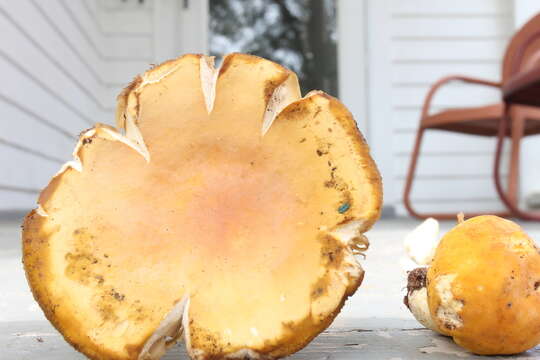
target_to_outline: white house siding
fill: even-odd
[[[0,210],[28,209],[34,206],[37,192],[69,157],[78,133],[96,122],[112,123],[115,97],[122,87],[136,74],[156,63],[186,51],[204,51],[206,35],[207,1],[145,0],[142,6],[138,0],[19,0],[0,2],[0,73],[4,76],[0,91]],[[423,97],[434,80],[449,74],[462,74],[495,80],[499,79],[500,63],[506,42],[513,31],[513,0],[455,0],[451,2],[440,0],[365,0],[361,6],[354,0],[340,0],[341,4],[349,2],[360,15],[352,15],[348,25],[360,24],[354,51],[341,48],[342,54],[357,55],[340,58],[341,79],[348,78],[353,91],[342,91],[341,95],[356,115],[369,140],[384,176],[386,205],[394,206],[399,214],[404,214],[401,196]],[[494,193],[491,175],[493,140],[433,131],[428,133],[423,147],[413,197],[420,211],[465,211],[502,209]],[[442,89],[435,99],[434,111],[445,107],[481,104],[497,100],[497,93],[483,87],[452,84]],[[357,66],[356,73],[342,71],[347,63]],[[352,30],[340,26],[342,40]]]
[[[441,77],[453,74],[460,74],[492,80],[500,80],[500,66],[505,47],[513,31],[513,2],[506,0],[455,0],[451,2],[426,0],[392,0],[389,7],[388,55],[389,73],[387,77],[391,112],[387,126],[391,126],[391,146],[392,172],[385,174],[394,188],[390,193],[394,195],[393,201],[398,214],[406,214],[402,203],[402,194],[422,104],[429,87]],[[502,209],[502,205],[497,199],[491,175],[493,163],[494,139],[435,131],[428,131],[422,147],[412,198],[418,210],[424,212],[488,211]],[[499,94],[492,89],[480,86],[453,83],[442,88],[433,101],[433,111],[445,108],[481,105],[499,101]]]
[[[35,207],[38,190],[45,186],[48,180],[70,156],[78,135],[82,129],[91,127],[95,122],[113,123],[115,98],[120,90],[135,74],[145,70],[156,60],[154,53],[154,30],[153,1],[147,0],[140,6],[138,1],[86,0],[18,0],[0,2],[0,72],[2,76],[2,85],[0,89],[0,211],[24,210]]]

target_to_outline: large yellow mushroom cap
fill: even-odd
[[[160,65],[140,76],[118,97],[117,124],[122,131],[101,124],[83,133],[74,152],[74,158],[51,181],[39,198],[39,208],[28,215],[23,226],[24,265],[33,293],[49,319],[75,347],[93,359],[157,359],[183,334],[190,357],[197,359],[246,358],[277,358],[296,352],[331,323],[345,301],[362,282],[363,270],[352,255],[368,247],[364,234],[379,217],[382,196],[380,176],[350,113],[338,100],[318,91],[301,98],[296,75],[275,63],[250,55],[229,54],[219,70],[213,68],[213,59],[198,55],[187,55]]]
[[[480,216],[468,220],[458,225],[443,237],[436,251],[435,258],[428,271],[427,290],[430,313],[438,328],[442,333],[453,337],[456,343],[477,354],[515,354],[529,349],[540,343],[540,256],[534,243],[516,223],[494,216]]]

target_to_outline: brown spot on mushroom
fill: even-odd
[[[110,295],[115,299],[118,301],[123,301],[125,297],[125,295],[118,293],[113,287],[110,292]]]
[[[191,323],[189,331],[191,343],[203,343],[206,345],[205,350],[205,358],[210,359],[220,359],[225,357],[224,355],[225,349],[223,349],[219,340],[221,337],[221,335],[209,329],[197,326]]]
[[[326,155],[330,153],[330,149],[332,145],[332,144],[319,140],[318,142],[318,146],[316,151],[318,156]]]
[[[407,288],[408,294],[416,290],[426,287],[427,279],[427,267],[419,267],[408,272],[408,279]]]
[[[274,91],[279,84],[277,81],[273,80],[270,80],[266,82],[264,88],[264,97],[266,101],[266,103],[268,103],[273,94]]]
[[[320,106],[318,106],[316,111],[314,115],[313,114],[313,118],[315,118],[321,113],[322,109]],[[318,122],[317,123],[318,125]]]
[[[332,188],[336,186],[336,184],[335,180],[332,179],[332,180],[325,181],[324,186],[328,188]]]
[[[293,102],[286,107],[279,116],[284,116],[290,121],[294,121],[305,122],[306,116],[310,116],[310,111],[308,107],[303,104],[299,102]],[[301,128],[307,128],[311,123],[305,123]]]
[[[319,298],[326,293],[328,286],[328,277],[327,279],[328,274],[326,272],[325,276],[321,277],[318,281],[313,284],[311,288],[312,289],[310,295],[312,301],[317,299]]]
[[[84,285],[100,285],[104,283],[103,270],[103,265],[98,258],[94,256],[93,241],[95,237],[85,228],[78,228],[73,231],[73,240],[75,251],[66,253],[64,257],[66,261],[65,273],[67,277]]]
[[[326,265],[336,268],[340,267],[342,262],[344,258],[344,246],[338,240],[333,237],[329,235],[323,235],[320,240],[322,244],[321,251],[321,256]]]
[[[445,321],[444,323],[443,321],[443,326],[448,330],[455,330],[456,328],[456,326],[454,324],[447,321]]]
[[[105,322],[111,321],[114,322],[118,320],[118,316],[116,315],[115,310],[111,303],[110,303],[102,297],[102,301],[98,302],[97,307],[97,308],[102,320]]]
[[[427,268],[423,267],[419,267],[412,270],[408,272],[407,281],[407,293],[404,297],[403,302],[409,309],[409,302],[408,298],[414,291],[419,290],[426,287],[427,279]]]

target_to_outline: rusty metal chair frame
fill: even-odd
[[[423,137],[427,129],[436,128],[430,118],[429,112],[433,96],[442,86],[454,81],[459,81],[471,84],[493,87],[500,91],[508,79],[520,72],[525,64],[526,53],[532,45],[540,36],[540,13],[531,19],[514,35],[507,48],[503,64],[503,82],[496,82],[457,75],[445,77],[434,83],[427,94],[422,108],[420,124],[417,132],[405,185],[403,196],[404,205],[410,214],[418,218],[434,217],[440,219],[455,219],[455,213],[420,213],[413,206],[410,196],[415,175]],[[531,220],[538,220],[537,216],[521,211],[518,206],[519,155],[521,138],[525,135],[523,131],[526,117],[522,115],[511,118],[511,104],[503,103],[503,111],[496,125],[497,145],[495,151],[495,162],[493,170],[493,177],[498,195],[509,211],[499,212],[489,212],[489,213],[505,217],[516,216]],[[505,136],[512,136],[512,147],[508,179],[508,189],[504,192],[500,175],[500,170],[502,159],[502,148]],[[540,52],[540,46],[536,41],[536,53],[528,53],[529,57],[538,60]],[[464,125],[464,130],[457,129],[451,130],[460,133],[472,133],[466,130]],[[473,213],[467,212],[468,216],[481,215],[487,212]],[[462,119],[461,121],[466,124],[470,119]],[[476,132],[480,135],[492,135],[484,134]]]
[[[496,148],[493,174],[495,181],[496,189],[501,199],[507,208],[511,211],[513,215],[524,220],[535,221],[540,221],[540,213],[528,212],[519,208],[518,204],[503,188],[500,173],[503,145],[508,127],[508,123],[511,122],[512,126],[511,134],[512,138],[512,146],[520,147],[520,141],[524,135],[525,127],[524,123],[514,124],[512,120],[510,111],[513,104],[536,106],[540,106],[540,72],[537,68],[533,68],[534,76],[529,76],[531,71],[525,72],[510,80],[502,89],[504,105],[504,112],[502,117],[499,122],[499,128]],[[540,29],[538,31],[529,36],[517,51],[514,61],[514,69],[518,69],[522,64],[527,48],[534,42],[540,38]],[[519,99],[518,92],[538,93],[538,100],[532,101],[528,99]],[[514,157],[511,162],[519,162],[519,151],[511,152]],[[540,52],[536,52],[533,56],[534,60],[538,60]],[[517,80],[518,86],[512,86],[512,80]],[[527,120],[523,118],[523,123]]]
[[[453,81],[459,81],[474,84],[493,87],[500,90],[501,83],[463,76],[456,75],[443,78],[438,81],[432,86],[427,95],[422,108],[421,117],[421,121],[417,132],[405,185],[404,194],[404,205],[410,214],[418,218],[424,218],[433,217],[439,219],[455,219],[456,213],[419,213],[413,206],[410,197],[414,178],[420,153],[421,146],[425,132],[430,128],[430,124],[426,124],[425,119],[427,120],[433,97],[440,87]],[[503,216],[509,216],[508,212],[500,212],[496,215]],[[467,213],[468,217],[478,215],[481,213]]]

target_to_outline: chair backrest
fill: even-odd
[[[538,13],[519,29],[512,37],[506,49],[502,66],[502,83],[505,83],[508,78],[514,74],[532,65],[540,59],[540,13]]]

